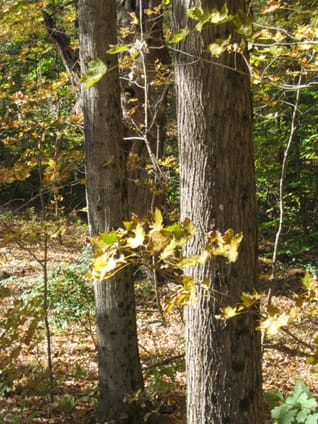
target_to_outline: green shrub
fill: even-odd
[[[315,398],[317,395],[309,395],[309,387],[301,383],[297,383],[294,388],[293,395],[285,398],[281,393],[272,391],[265,392],[265,398],[271,409],[271,416],[275,423],[280,424],[296,424],[300,423],[311,424],[318,424],[318,414],[317,410],[318,404]]]

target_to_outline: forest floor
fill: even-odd
[[[40,330],[34,335],[32,343],[23,345],[17,357],[13,354],[10,367],[5,357],[7,350],[0,350],[0,359],[6,364],[7,369],[0,371],[0,424],[38,423],[55,424],[69,423],[86,424],[94,422],[94,412],[96,405],[97,389],[96,339],[94,332],[94,316],[84,312],[81,318],[69,323],[65,328],[52,327],[52,355],[55,384],[54,403],[49,400],[47,381],[47,351],[43,324],[39,326]],[[183,322],[181,309],[174,308],[168,313],[164,313],[164,320],[158,309],[155,290],[151,281],[143,278],[136,282],[138,329],[141,361],[144,371],[146,388],[155,405],[166,415],[171,423],[185,423],[185,388]],[[300,381],[308,385],[312,393],[318,393],[317,374],[312,373],[312,367],[308,362],[309,349],[305,344],[310,344],[316,329],[318,319],[309,308],[302,307],[299,311],[292,327],[264,340],[263,365],[264,390],[279,391],[285,395],[291,393],[296,382]],[[16,289],[20,294],[21,289],[16,288],[15,280],[29,281],[43,274],[43,269],[40,262],[43,257],[43,246],[35,241],[25,249],[22,245],[0,239],[0,284],[9,286],[13,297]],[[270,280],[270,270],[265,261],[260,261],[260,279],[265,299],[268,288],[272,287],[272,303],[286,311],[295,308],[294,294],[300,292],[303,269],[287,269],[279,272],[275,280]],[[48,253],[48,263],[50,270],[62,263],[66,264],[75,263],[87,243],[87,230],[85,226],[69,225],[61,240],[55,239],[50,243]],[[163,309],[169,304],[172,289],[169,284],[159,287],[160,299]],[[13,306],[8,299],[0,299],[0,323],[4,320],[5,307]],[[15,342],[19,343],[19,334],[17,330]]]

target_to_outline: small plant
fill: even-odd
[[[148,389],[150,393],[155,394],[164,393],[170,390],[173,390],[175,386],[175,371],[172,366],[167,367],[157,366],[145,371],[145,376],[150,378],[149,381]]]
[[[285,398],[281,393],[272,391],[265,392],[265,399],[271,409],[271,416],[275,424],[296,424],[300,423],[311,424],[318,424],[318,414],[317,410],[318,404],[315,398],[317,395],[309,395],[309,387],[301,383],[296,383],[294,388],[293,395]]]

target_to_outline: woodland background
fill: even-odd
[[[0,423],[88,423],[92,419],[96,403],[96,342],[94,326],[94,302],[91,282],[87,276],[91,268],[91,252],[87,242],[88,237],[85,194],[85,174],[82,115],[75,106],[78,83],[72,81],[54,41],[49,35],[45,13],[54,18],[54,25],[66,39],[68,51],[78,56],[78,30],[75,2],[66,0],[29,1],[5,0],[0,3],[0,114],[1,122],[0,157],[0,252],[1,256],[0,283]],[[255,1],[251,9],[251,29],[248,35],[254,111],[254,141],[258,204],[259,266],[264,314],[263,362],[265,391],[273,391],[267,410],[270,423],[270,410],[277,404],[284,404],[283,396],[291,395],[296,382],[304,383],[312,393],[318,393],[317,375],[318,347],[317,326],[318,220],[318,125],[317,121],[318,17],[315,1]],[[177,289],[164,275],[157,285],[145,270],[136,270],[137,315],[141,357],[147,389],[157,408],[167,414],[172,422],[184,422],[184,345],[182,329],[182,302],[178,300]],[[167,89],[167,133],[164,154],[159,164],[165,177],[165,188],[161,188],[165,215],[177,220],[179,204],[178,165],[173,63],[166,65],[164,76]],[[168,1],[161,8],[149,10],[149,17],[164,13],[164,35],[170,47],[174,37],[169,28]],[[148,163],[145,177],[154,190],[158,190],[153,163]],[[48,328],[51,335],[51,352],[47,352]],[[51,391],[53,377],[55,390]]]

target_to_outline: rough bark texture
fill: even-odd
[[[122,135],[119,77],[116,56],[106,55],[106,45],[116,44],[116,13],[112,0],[79,0],[80,47],[82,70],[85,71],[88,62],[99,57],[111,69],[101,81],[89,88],[83,88],[83,104],[86,151],[87,183],[87,196],[90,231],[92,235],[122,225],[122,221],[127,218],[127,194],[125,184],[125,170]],[[138,353],[133,283],[128,273],[122,273],[108,281],[95,284],[95,291],[97,322],[98,354],[100,397],[98,411],[98,423],[109,420],[134,422],[130,414],[126,396],[143,387],[142,377]]]
[[[244,58],[239,54],[224,53],[219,59],[213,58],[206,53],[207,46],[217,38],[227,39],[233,29],[230,24],[214,26],[205,26],[202,32],[194,31],[177,46],[176,61],[176,71],[181,181],[181,204],[182,218],[188,217],[197,225],[198,235],[186,248],[186,254],[198,253],[205,244],[207,232],[214,228],[224,231],[230,227],[244,235],[237,262],[233,264],[226,264],[224,259],[220,258],[211,261],[204,266],[197,266],[188,270],[198,283],[206,280],[210,285],[209,293],[198,286],[196,303],[185,309],[186,328],[187,402],[187,424],[262,424],[261,360],[260,339],[257,329],[256,311],[225,321],[217,319],[221,306],[234,305],[239,301],[242,292],[252,292],[256,285],[256,262],[257,258],[255,188],[252,143],[252,115],[248,69]],[[188,7],[221,8],[224,1],[210,0],[173,0],[172,7],[174,30],[193,24],[187,17]],[[226,1],[232,13],[245,9],[243,0]],[[233,39],[239,41],[238,36],[233,33]]]
[[[158,190],[159,186],[158,180],[145,169],[151,162],[145,143],[139,138],[146,133],[152,152],[157,159],[162,156],[166,130],[166,101],[169,82],[165,68],[160,68],[158,64],[168,65],[170,61],[168,50],[163,40],[163,31],[162,26],[163,14],[146,15],[143,10],[157,7],[161,4],[161,0],[144,0],[140,1],[122,0],[114,0],[112,4],[117,6],[117,28],[130,28],[131,32],[129,36],[121,40],[114,36],[113,43],[132,44],[141,37],[141,26],[144,32],[145,50],[144,59],[147,77],[147,84],[145,84],[143,63],[139,58],[133,63],[128,63],[128,67],[122,66],[121,73],[121,93],[124,128],[123,136],[130,139],[125,142],[126,162],[128,173],[128,194],[129,214],[134,213],[141,216],[147,215],[151,206],[160,206],[163,200],[162,191]],[[80,77],[79,59],[76,51],[72,49],[69,37],[63,29],[57,27],[54,17],[43,9],[42,13],[49,37],[59,54],[73,86],[77,89],[77,100],[74,108],[74,112],[80,112],[82,108],[82,99],[79,85]],[[147,89],[148,105],[147,104],[148,120],[145,126],[145,112],[144,108],[145,98],[145,85]],[[132,24],[132,13],[136,13],[137,18],[143,23]],[[137,102],[130,102],[137,97]]]

